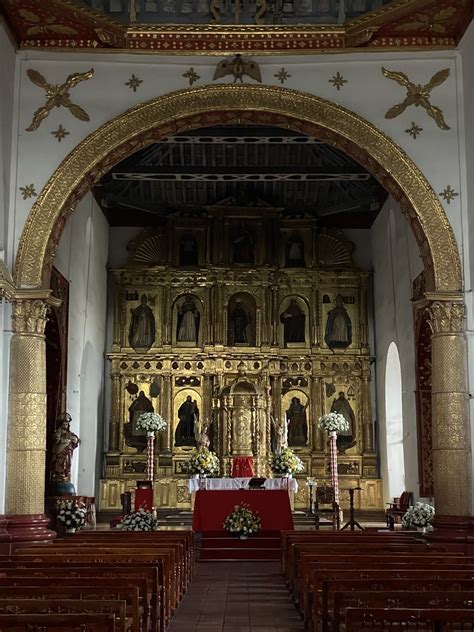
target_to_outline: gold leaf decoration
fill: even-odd
[[[42,22],[40,17],[34,13],[25,9],[19,9],[18,14],[28,22],[32,24],[27,30],[27,35],[37,35],[41,34],[54,33],[70,35],[77,35],[77,31],[71,27],[62,24],[56,23],[57,18],[53,15],[47,16]]]
[[[133,262],[137,264],[142,264],[150,266],[159,265],[163,260],[162,238],[157,235],[153,235],[137,246],[133,258]]]
[[[455,15],[457,11],[455,7],[448,7],[441,10],[432,16],[420,13],[413,16],[414,21],[405,24],[401,24],[396,27],[394,31],[401,32],[408,32],[428,30],[438,34],[445,33],[447,29],[445,24],[449,19]]]
[[[345,267],[352,266],[350,243],[345,244],[337,237],[326,232],[321,232],[318,237],[318,265],[322,267],[338,267],[343,266]]]

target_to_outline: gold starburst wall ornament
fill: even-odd
[[[441,129],[445,130],[449,130],[450,128],[445,121],[442,110],[438,107],[434,106],[430,103],[430,93],[433,88],[440,85],[448,78],[450,70],[448,68],[435,73],[428,83],[424,85],[412,83],[406,74],[402,72],[388,70],[382,67],[382,71],[384,76],[395,81],[400,85],[406,88],[407,92],[407,96],[403,102],[392,107],[385,113],[385,118],[390,119],[394,118],[400,115],[410,106],[423,107]]]
[[[42,121],[47,118],[54,107],[67,107],[73,116],[82,121],[89,121],[90,117],[85,110],[70,101],[69,90],[74,87],[80,82],[91,78],[94,73],[93,69],[83,73],[76,73],[69,75],[64,83],[58,85],[48,83],[44,77],[37,70],[29,69],[26,73],[32,82],[45,90],[47,99],[45,105],[37,109],[34,114],[32,122],[26,131],[33,131],[39,128]]]

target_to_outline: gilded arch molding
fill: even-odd
[[[347,109],[318,97],[287,88],[249,85],[213,85],[174,92],[139,105],[123,113],[97,129],[76,147],[56,169],[31,209],[20,240],[15,269],[15,281],[18,288],[48,286],[49,266],[67,218],[81,198],[101,176],[127,155],[168,135],[207,125],[244,122],[270,124],[293,129],[331,143],[352,156],[367,168],[398,201],[412,227],[424,261],[428,289],[441,292],[461,290],[461,268],[458,250],[452,229],[437,196],[421,172],[396,143],[372,124]]]

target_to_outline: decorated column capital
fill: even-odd
[[[40,335],[44,335],[48,311],[52,307],[59,307],[62,301],[52,296],[50,290],[42,292],[35,291],[33,292],[16,292],[12,298],[12,329],[15,334]]]
[[[452,294],[445,295],[437,293],[427,293],[426,298],[430,303],[427,309],[429,316],[429,324],[433,334],[461,334],[465,332],[466,320],[466,308],[462,295]]]

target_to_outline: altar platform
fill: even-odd
[[[248,504],[253,511],[259,513],[262,531],[273,531],[290,530],[294,528],[288,490],[277,489],[272,490],[263,488],[256,490],[237,489],[233,490],[205,490],[199,489],[196,494],[193,517],[193,530],[200,532],[220,531],[224,532],[223,524],[226,517],[242,502]]]

